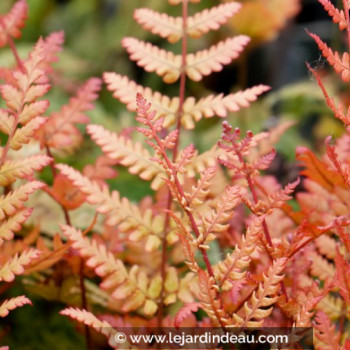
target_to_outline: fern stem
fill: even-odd
[[[254,203],[257,204],[258,202],[258,197],[251,176],[248,171],[246,163],[242,154],[239,150],[236,150],[236,153],[239,159],[239,160],[243,166],[244,171],[246,180],[253,197]],[[269,230],[267,226],[266,221],[267,220],[263,219],[262,224],[264,234],[269,246],[272,248],[274,247]],[[281,281],[280,284],[281,290],[284,295],[286,299],[286,301],[288,301],[288,297],[285,285],[283,281]],[[273,259],[270,254],[268,250],[267,250],[270,260],[273,261]]]
[[[181,73],[180,77],[179,100],[179,107],[177,113],[177,121],[176,128],[178,135],[173,149],[172,158],[173,162],[175,162],[178,152],[181,128],[181,122],[183,111],[183,106],[185,98],[186,80],[186,72],[187,44],[187,29],[188,7],[188,0],[183,0],[182,5],[182,17],[183,21],[182,34],[182,53]],[[167,205],[166,209],[167,209],[164,226],[162,241],[161,269],[162,286],[160,298],[160,302],[158,316],[158,326],[161,327],[163,317],[164,313],[164,285],[166,274],[167,248],[167,240],[166,242],[168,228],[170,220],[170,216],[169,212],[171,208],[172,198],[170,189],[168,193]]]
[[[79,282],[81,295],[82,309],[88,310],[88,306],[86,294],[86,290],[84,280],[83,267],[84,269],[84,260],[82,257],[80,261],[79,274]],[[86,350],[93,350],[91,339],[90,326],[84,325],[85,340],[86,344]],[[61,207],[65,217],[65,221],[68,226],[72,225],[68,210],[54,197],[53,197],[58,203]],[[57,175],[57,172],[53,162],[51,161],[50,166],[53,178],[55,179]],[[48,145],[45,145],[46,153],[50,158],[54,159],[51,151]]]

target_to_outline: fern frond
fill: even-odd
[[[6,45],[8,41],[8,37],[18,38],[22,35],[20,29],[25,26],[25,21],[28,15],[28,3],[24,0],[18,0],[13,6],[9,13],[5,15],[0,17],[0,47]]]
[[[4,317],[8,315],[9,311],[10,311],[27,304],[32,305],[32,303],[27,297],[23,296],[18,296],[20,297],[15,297],[4,301],[0,306],[0,317]]]
[[[325,98],[326,102],[328,106],[333,112],[335,117],[340,120],[346,125],[350,125],[350,111],[349,109],[345,115],[344,111],[344,107],[340,102],[337,106],[333,98],[330,97],[319,75],[316,71],[316,70],[312,69],[308,63],[307,66],[310,71],[314,76],[316,78],[317,82],[321,89]]]
[[[312,260],[311,271],[312,274],[317,277],[321,280],[324,281],[329,278],[332,278],[335,274],[335,270],[334,265],[330,263],[324,258],[319,254],[315,252],[314,251],[311,255],[310,253],[310,259]]]
[[[229,2],[227,3],[221,4],[210,9],[206,9],[198,13],[193,16],[188,18],[187,27],[187,31],[189,35],[194,38],[198,38],[211,30],[217,30],[224,24],[236,13],[240,10],[241,6],[238,2]]]
[[[34,155],[23,159],[9,160],[5,161],[3,165],[0,169],[0,186],[5,186],[11,184],[19,178],[24,178],[32,175],[36,171],[41,169],[50,163],[52,159],[45,155]]]
[[[185,193],[188,202],[188,206],[193,207],[203,204],[203,201],[208,194],[210,189],[210,187],[212,184],[212,180],[214,177],[216,173],[217,169],[216,167],[208,167],[201,175],[196,184],[192,186],[191,192],[189,193]]]
[[[139,66],[144,68],[147,72],[154,72],[161,76],[166,83],[171,83],[176,82],[180,75],[181,59],[181,55],[175,55],[171,52],[159,48],[149,43],[133,38],[123,38],[122,44],[129,54],[131,60],[135,61]]]
[[[216,30],[220,28],[220,26],[224,24],[240,9],[241,5],[235,1],[230,3],[222,4],[209,10],[207,9],[187,19],[187,34],[193,38],[198,38],[211,30]],[[169,42],[174,43],[178,41],[182,36],[183,25],[183,21],[181,17],[172,17],[165,14],[156,12],[146,8],[138,9],[134,12],[134,17],[138,23],[142,25],[144,29],[149,30],[153,33],[167,39]]]
[[[324,312],[318,311],[316,315],[313,325],[315,329],[316,344],[318,350],[330,350],[339,349],[340,343],[340,338],[341,336],[340,332],[336,330],[335,324],[332,324],[330,320]]]
[[[79,251],[82,257],[87,258],[86,265],[94,269],[96,274],[104,279],[100,285],[104,289],[111,290],[111,294],[112,298],[123,301],[122,311],[126,312],[136,310],[144,306],[144,312],[151,316],[156,312],[157,306],[151,297],[150,289],[154,289],[154,285],[148,278],[144,271],[139,271],[138,266],[134,265],[128,273],[125,266],[121,260],[115,258],[111,252],[107,251],[106,246],[102,244],[98,244],[95,240],[90,241],[88,237],[83,237],[81,231],[69,226],[61,225],[62,232],[73,242],[73,247]],[[157,298],[159,296],[155,294]]]
[[[28,122],[25,126],[22,127],[17,129],[10,143],[10,147],[15,150],[19,150],[23,145],[28,143],[33,137],[39,129],[47,120],[47,118],[43,117],[36,117]]]
[[[91,313],[85,310],[81,310],[77,308],[70,307],[60,311],[61,315],[67,316],[84,324],[95,329],[98,332],[106,336],[109,341],[109,344],[113,347],[117,345],[114,341],[114,336],[119,332],[113,328],[111,324],[104,320],[99,319]]]
[[[226,259],[218,263],[214,268],[215,277],[219,281],[219,285],[222,286],[223,290],[229,290],[232,288],[232,284],[228,281],[233,281],[242,280],[246,274],[249,265],[251,260],[251,256],[255,249],[258,243],[259,239],[259,235],[263,232],[262,225],[262,218],[255,218],[253,222],[249,226],[246,233],[245,237],[242,237],[241,243],[236,245],[232,253],[227,254]]]
[[[283,272],[287,263],[287,258],[282,258],[275,260],[268,270],[267,274],[263,274],[263,280],[259,285],[258,290],[253,292],[250,302],[246,302],[244,305],[244,310],[245,314],[244,319],[236,314],[233,314],[233,325],[236,327],[260,327],[262,324],[264,319],[270,315],[272,311],[272,306],[277,300],[277,294],[280,283],[284,277]]]
[[[268,86],[262,85],[258,85],[251,88],[224,96],[223,94],[215,95],[210,95],[197,101],[192,97],[186,98],[184,105],[184,113],[182,117],[182,123],[186,129],[194,129],[194,121],[200,121],[203,117],[210,118],[215,116],[222,117],[226,117],[229,112],[235,112],[243,108],[249,107],[250,103],[256,101],[258,96],[270,89]]]
[[[238,57],[243,48],[249,43],[250,39],[248,36],[240,35],[235,37],[226,39],[226,40],[218,43],[207,50],[200,51],[195,54],[188,54],[186,60],[186,72],[189,78],[195,81],[200,81],[205,76],[209,75],[213,72],[218,72],[222,70],[224,65],[231,63],[234,59]]]
[[[79,123],[88,123],[89,119],[84,112],[88,111],[94,107],[92,102],[96,99],[101,88],[101,80],[97,78],[90,78],[83,86],[78,89],[76,96],[70,99],[68,105],[63,106],[59,112],[52,113],[48,121],[40,131],[40,141],[42,146],[47,145],[52,148],[59,149],[69,147],[70,149],[76,146],[75,138],[80,135],[80,132],[75,125]]]
[[[25,184],[5,195],[0,196],[0,220],[3,220],[5,218],[5,214],[11,216],[16,213],[16,211],[23,207],[23,203],[28,199],[29,195],[33,193],[36,190],[43,187],[45,185],[41,182],[37,181],[32,181]]]
[[[81,231],[70,226],[62,225],[61,228],[64,235],[68,237],[69,240],[73,242],[73,247],[79,251],[82,257],[89,258],[86,262],[87,266],[94,268],[97,275],[101,277],[109,276],[109,282],[110,280],[109,288],[120,284],[124,282],[128,276],[127,270],[121,260],[115,259],[112,253],[107,250],[105,245],[99,244],[94,240],[90,241],[90,239],[83,236]]]
[[[347,23],[344,11],[340,10],[340,11],[332,4],[330,0],[318,0],[323,6],[324,8],[332,18],[334,23],[337,23],[339,26],[340,30],[345,30],[343,29],[347,28]]]
[[[164,169],[157,163],[151,160],[152,157],[148,150],[144,149],[141,143],[134,143],[130,140],[109,131],[98,125],[89,125],[87,128],[87,132],[91,135],[92,139],[101,147],[102,151],[108,155],[112,159],[117,160],[121,164],[128,167],[129,172],[138,176],[144,180],[152,180],[151,188],[158,189],[163,182],[162,178],[166,177]]]
[[[151,211],[149,210],[142,214],[137,206],[133,204],[131,204],[127,198],[120,198],[118,191],[113,191],[110,194],[107,186],[101,186],[96,182],[90,180],[74,169],[64,164],[59,164],[55,166],[61,173],[67,177],[87,196],[86,200],[93,205],[98,205],[97,212],[107,215],[107,224],[112,226],[115,225],[119,225],[120,229],[125,232],[134,232],[136,233],[129,238],[134,239],[161,233],[163,226],[161,216],[153,216]]]
[[[9,282],[14,281],[15,275],[19,275],[23,274],[24,270],[24,266],[30,264],[31,261],[35,259],[40,255],[40,251],[35,249],[30,249],[25,251],[20,255],[17,254],[8,261],[1,267],[0,272],[0,281],[4,281]]]
[[[29,208],[25,208],[25,209],[17,211],[14,215],[9,218],[8,220],[0,222],[0,246],[4,240],[11,240],[13,237],[15,232],[19,231],[21,229],[22,225],[28,218],[31,214],[33,210]]]
[[[150,88],[141,86],[130,80],[125,76],[114,73],[104,73],[103,77],[109,91],[113,92],[113,96],[125,104],[130,111],[136,111],[136,101],[135,97],[137,93],[141,93],[152,105],[157,112],[157,119],[161,116],[164,117],[164,127],[170,127],[176,122],[176,116],[179,106],[179,98],[175,97],[171,98],[158,92],[153,92]]]
[[[347,83],[350,79],[350,72],[349,55],[346,51],[341,58],[338,52],[333,52],[332,49],[327,46],[327,44],[322,41],[319,36],[309,32],[308,33],[316,42],[319,48],[322,52],[322,55],[326,58],[328,62],[334,69],[336,73],[340,74],[343,81]]]
[[[328,260],[334,260],[336,255],[336,248],[337,244],[336,240],[332,238],[328,235],[322,235],[315,240],[315,244],[318,249],[320,253],[326,256]]]
[[[328,316],[331,321],[334,321],[338,319],[343,315],[344,311],[344,303],[342,298],[338,297],[332,296],[328,294],[321,300],[317,306],[317,309],[324,312]]]
[[[345,259],[338,249],[337,249],[336,253],[335,264],[335,278],[337,287],[339,287],[339,292],[345,301],[349,306],[350,303],[350,281],[348,277],[350,270],[350,265]],[[329,275],[332,276],[334,275]]]
[[[214,327],[218,327],[223,326],[228,322],[226,313],[220,306],[220,302],[216,295],[216,285],[214,279],[208,275],[206,271],[200,270],[198,272],[200,293],[199,291],[200,301],[203,309],[207,313],[211,320]]]
[[[187,304],[180,309],[177,313],[174,319],[174,325],[176,328],[180,327],[181,323],[188,317],[193,313],[198,311],[198,307],[199,308],[201,304],[197,302],[194,302]]]
[[[182,36],[182,22],[183,22],[181,17],[175,17],[169,16],[164,13],[159,13],[150,9],[146,8],[143,8],[135,10],[134,15],[135,20],[145,29],[150,31],[154,34],[161,36],[162,38],[166,38],[169,42],[174,43],[178,41]]]
[[[227,186],[223,194],[217,201],[213,210],[202,218],[203,226],[199,228],[202,237],[198,238],[199,244],[205,244],[205,242],[209,241],[215,238],[215,234],[225,231],[227,228],[234,209],[240,201],[240,196],[239,196],[241,189],[237,186]]]

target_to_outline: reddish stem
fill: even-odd
[[[179,106],[177,114],[177,122],[176,127],[178,134],[178,136],[173,149],[172,160],[175,161],[178,153],[179,142],[181,129],[181,121],[183,113],[183,106],[185,97],[186,77],[186,71],[187,43],[187,29],[188,7],[188,0],[183,0],[182,5],[182,16],[183,22],[182,33],[182,58],[180,79],[179,100]],[[172,197],[170,191],[168,192],[167,207],[167,211],[165,219],[162,241],[161,269],[162,287],[160,298],[160,302],[158,316],[158,326],[161,327],[164,313],[164,283],[166,275],[167,247],[167,240],[166,242],[168,228],[170,220],[169,210],[170,210],[172,201]]]

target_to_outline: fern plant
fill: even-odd
[[[238,3],[231,1],[189,16],[189,1],[198,4],[198,0],[169,0],[170,5],[181,5],[182,17],[174,17],[145,8],[134,11],[135,20],[144,28],[172,43],[181,40],[181,54],[176,54],[135,38],[124,38],[123,44],[132,61],[149,72],[154,72],[169,84],[179,82],[179,96],[171,97],[142,86],[120,74],[109,72],[102,77],[113,95],[136,114],[137,130],[146,142],[135,141],[129,132],[116,133],[90,122],[86,112],[92,109],[103,81],[97,78],[90,78],[61,109],[45,117],[49,101],[40,99],[48,92],[51,67],[63,43],[63,33],[54,33],[40,40],[26,59],[19,57],[14,40],[20,35],[28,10],[25,0],[19,0],[8,14],[0,17],[0,46],[9,45],[14,55],[15,68],[1,68],[0,75],[4,83],[0,88],[4,107],[0,111],[2,139],[0,162],[0,183],[3,188],[0,204],[1,281],[10,282],[19,274],[27,273],[26,285],[29,290],[51,300],[58,300],[68,306],[60,313],[83,324],[88,349],[95,348],[97,336],[90,328],[104,335],[112,347],[116,347],[114,336],[120,327],[149,327],[214,326],[225,330],[231,327],[315,327],[316,333],[314,345],[316,349],[348,349],[349,284],[346,277],[349,270],[349,198],[348,132],[333,145],[330,138],[326,140],[327,157],[321,160],[304,146],[297,149],[297,157],[304,167],[303,171],[305,191],[296,196],[301,209],[295,212],[288,203],[300,180],[281,186],[274,177],[263,174],[276,156],[274,145],[291,123],[282,124],[273,129],[255,134],[249,131],[244,135],[225,120],[218,143],[201,153],[181,137],[183,129],[194,129],[201,118],[224,117],[247,106],[270,88],[260,85],[224,96],[211,94],[197,100],[187,93],[187,79],[198,82],[204,77],[221,70],[237,58],[250,39],[243,35],[226,39],[207,49],[194,53],[188,53],[188,42],[224,25],[241,8]],[[50,237],[35,223],[23,229],[33,211],[23,205],[31,193],[40,191],[53,198],[64,216],[57,234]],[[107,180],[116,177],[115,165],[127,167],[130,173],[148,182],[155,193],[135,203],[109,187]],[[84,137],[81,125],[86,125],[86,132],[103,152],[94,163],[86,166],[80,171],[61,161],[80,147]],[[316,34],[311,34],[323,54],[345,82],[349,81],[349,56],[334,52]],[[319,0],[350,39],[349,3],[344,0],[344,10],[338,10],[327,0]],[[330,97],[318,73],[310,67],[336,117],[348,124],[348,113]],[[31,302],[24,295],[3,302],[0,307],[0,316],[6,316],[8,311]],[[89,223],[73,220],[74,209],[86,210],[87,205],[95,214]],[[49,165],[52,183],[48,184],[35,180],[34,173]],[[36,155],[23,156],[22,152],[29,142],[36,145]],[[200,320],[195,315],[199,309],[204,316]]]

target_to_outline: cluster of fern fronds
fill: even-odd
[[[15,43],[27,18],[28,8],[26,0],[18,0],[8,14],[0,16],[0,47],[8,45],[14,54],[14,67],[0,67],[2,107],[0,111],[1,146],[0,155],[0,183],[3,189],[0,201],[0,281],[12,282],[16,275],[26,274],[25,284],[29,290],[51,300],[57,300],[68,305],[61,313],[84,324],[88,349],[94,348],[95,334],[90,331],[91,327],[106,336],[111,346],[118,328],[131,326],[196,327],[314,327],[314,349],[349,349],[350,287],[349,280],[350,226],[350,136],[346,128],[343,136],[335,141],[326,139],[326,155],[321,159],[306,147],[298,147],[296,155],[302,166],[304,192],[292,195],[300,179],[283,187],[273,176],[263,175],[277,154],[273,146],[292,123],[285,123],[255,135],[249,131],[243,135],[225,120],[217,143],[204,152],[199,152],[194,144],[184,144],[183,132],[191,132],[202,118],[225,118],[230,114],[247,107],[270,88],[260,85],[226,95],[188,96],[186,85],[189,79],[196,82],[236,60],[249,42],[248,36],[240,35],[224,40],[209,48],[193,53],[187,52],[190,41],[220,28],[241,8],[239,3],[229,2],[189,15],[189,2],[196,3],[200,0],[169,0],[169,4],[182,6],[182,17],[173,17],[145,8],[135,10],[134,19],[145,29],[173,43],[181,40],[181,52],[176,54],[135,38],[124,38],[122,43],[132,61],[149,72],[154,72],[169,84],[179,83],[178,96],[171,97],[143,86],[118,73],[108,72],[102,77],[110,92],[136,114],[137,132],[143,134],[144,142],[135,141],[130,132],[115,133],[99,125],[90,124],[86,112],[94,107],[102,82],[99,78],[90,78],[61,109],[47,115],[48,101],[43,98],[50,88],[51,63],[55,62],[64,40],[62,31],[40,39],[26,59],[19,56]],[[40,222],[28,221],[33,209],[23,206],[30,194],[44,192],[59,205],[64,221],[55,223],[61,228],[53,237],[41,231]],[[155,194],[135,203],[109,188],[108,181],[116,176],[115,166],[127,167],[130,173],[149,183]],[[74,156],[84,137],[79,124],[88,124],[85,131],[104,153],[80,171],[56,160]],[[335,52],[315,34],[311,34],[322,53],[344,82],[350,81],[349,54]],[[318,0],[350,40],[349,1],[343,0],[344,10],[336,9],[329,0]],[[350,109],[336,104],[316,71],[310,67],[334,115],[348,126]],[[10,310],[31,302],[24,295],[1,302],[0,316],[5,317]],[[71,217],[77,208],[96,213],[87,224]],[[51,183],[38,182],[41,169],[50,166]],[[299,210],[295,211],[288,202],[292,199],[298,202]],[[35,198],[31,202],[35,212],[37,203]],[[212,250],[220,251],[220,260]]]

